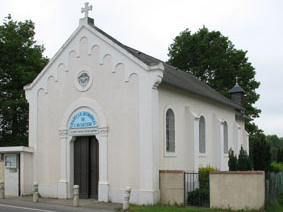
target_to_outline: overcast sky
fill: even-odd
[[[247,50],[249,60],[256,69],[256,80],[262,83],[257,91],[261,96],[256,106],[262,110],[261,117],[256,120],[257,125],[267,134],[276,134],[283,137],[283,96],[282,92],[283,78],[283,0],[277,0],[152,0],[89,0],[90,4],[94,6],[89,16],[94,18],[97,26],[121,42],[132,47],[165,61],[167,60],[168,47],[173,41],[174,37],[186,28],[194,32],[204,25],[211,30],[218,30],[232,41],[237,49]],[[46,48],[45,55],[51,58],[68,38],[78,25],[79,19],[84,16],[80,12],[81,8],[86,0],[0,0],[0,18],[2,23],[4,18],[10,13],[14,20],[22,20],[30,19],[35,23],[36,31],[36,40]]]

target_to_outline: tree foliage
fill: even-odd
[[[283,163],[283,148],[281,148],[277,150],[277,162]]]
[[[250,140],[252,147],[252,153],[253,166],[254,170],[261,170],[268,171],[270,170],[271,160],[271,147],[269,142],[267,142],[265,134],[259,133],[251,137]]]
[[[44,47],[40,45],[36,45],[34,38],[35,33],[34,30],[34,23],[29,20],[22,22],[13,21],[10,15],[4,19],[3,25],[0,25],[0,102],[0,146],[21,145],[27,145],[28,123],[28,104],[25,98],[25,94],[23,88],[23,86],[31,82],[48,62],[48,59],[42,55]]]
[[[267,135],[266,138],[267,142],[270,143],[271,149],[271,157],[272,161],[276,161],[278,160],[277,156],[278,158],[278,151],[280,151],[280,149],[283,149],[283,140],[281,139],[276,135]]]
[[[199,79],[205,82],[213,88],[227,97],[229,97],[228,91],[235,85],[236,76],[238,79],[238,83],[245,91],[245,97],[244,106],[246,110],[245,113],[251,120],[259,116],[260,110],[253,105],[259,98],[259,94],[254,91],[258,88],[260,83],[255,80],[255,72],[254,68],[248,60],[247,55],[246,57],[247,52],[242,50],[237,50],[229,39],[221,34],[219,31],[209,31],[205,26],[193,34],[187,29],[181,32],[174,40],[174,42],[170,45],[168,54],[169,58],[168,63],[181,69],[182,70],[190,72]],[[259,130],[256,125],[250,121],[246,121],[246,128],[249,133],[253,134]]]

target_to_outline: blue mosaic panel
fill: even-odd
[[[93,115],[90,113],[86,111],[81,111],[77,113],[72,117],[72,119],[70,123],[70,129],[86,128],[90,128],[97,127],[97,122]]]

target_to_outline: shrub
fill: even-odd
[[[241,171],[246,171],[251,170],[252,166],[251,168],[251,162],[249,157],[247,153],[243,148],[242,145],[241,147],[238,160],[238,170]]]
[[[206,206],[209,202],[209,188],[200,188],[188,193],[188,202],[190,205],[197,206]]]
[[[211,166],[207,166],[205,167],[200,167],[199,170],[199,178],[200,188],[205,188],[207,187],[208,189],[209,183],[208,185],[209,179],[209,172],[218,171],[218,169]]]
[[[232,149],[229,150],[229,159],[228,161],[229,171],[247,171],[252,169],[252,165],[251,160],[246,151],[246,149],[245,151],[241,145],[241,147],[238,159],[237,157]]]
[[[209,173],[213,171],[217,171],[219,170],[215,168],[210,166],[205,166],[207,167],[200,167],[199,170],[199,179],[198,177],[199,183],[199,188],[195,189],[194,191],[188,192],[188,202],[190,205],[199,206],[209,206]]]
[[[229,171],[234,171],[238,170],[238,160],[235,154],[234,155],[234,151],[230,148],[229,153],[229,159],[228,161]]]

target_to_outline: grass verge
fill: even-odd
[[[279,195],[275,200],[269,202],[267,205],[266,211],[269,212],[283,212],[283,194]]]
[[[206,208],[187,207],[175,206],[167,206],[161,205],[147,206],[143,206],[131,205],[130,212],[231,212],[231,210],[208,209]],[[268,212],[283,212],[283,195],[279,195],[274,201],[269,202],[265,211]],[[241,210],[242,212],[245,210]]]

